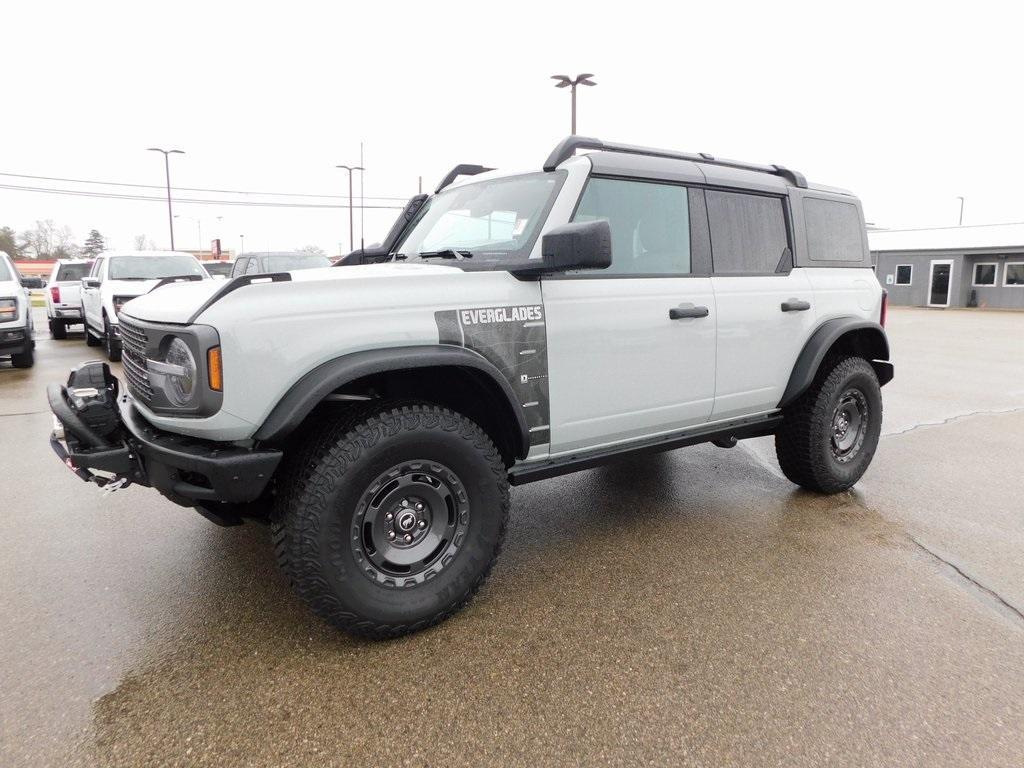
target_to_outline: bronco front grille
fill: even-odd
[[[122,365],[130,392],[137,398],[148,402],[152,400],[154,394],[147,371],[146,361],[148,342],[148,336],[145,329],[125,320],[122,316],[120,320],[120,329],[122,344]]]

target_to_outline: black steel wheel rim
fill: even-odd
[[[414,460],[400,463],[383,472],[369,485],[360,498],[353,520],[350,543],[357,562],[371,579],[386,586],[412,586],[433,577],[450,564],[464,543],[469,523],[470,509],[464,484],[454,472],[442,464],[425,460]]]
[[[859,389],[851,388],[842,393],[834,410],[831,425],[830,443],[833,456],[840,463],[849,462],[858,455],[862,447],[867,433],[869,421],[869,410],[866,397]]]

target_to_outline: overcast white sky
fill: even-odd
[[[163,159],[146,146],[180,147],[188,154],[171,158],[173,186],[344,195],[346,176],[333,165],[358,162],[359,142],[365,141],[365,195],[410,197],[420,175],[430,190],[451,166],[463,161],[510,168],[538,168],[554,144],[569,132],[569,93],[554,88],[549,74],[592,72],[599,86],[580,90],[579,134],[785,165],[802,171],[812,180],[852,189],[863,199],[868,220],[889,227],[956,224],[960,195],[967,197],[965,224],[1024,221],[1020,38],[1023,20],[1010,3],[708,3],[630,2],[612,6],[523,2],[367,3],[97,3],[13,1],[5,6],[0,62],[0,172],[162,185]],[[177,214],[201,219],[204,244],[217,235],[232,249],[244,233],[246,249],[289,249],[315,243],[333,254],[348,248],[347,212],[342,209],[288,209],[176,203]],[[137,233],[168,246],[166,206],[158,202],[72,197],[0,189],[0,224],[22,230],[47,217],[72,228],[79,243],[91,227],[99,229],[115,247],[128,248]],[[0,176],[0,184],[160,195],[160,190],[130,190]],[[396,211],[366,211],[366,242],[381,238]],[[197,247],[197,224],[177,219],[177,247]],[[283,200],[181,192],[180,197]]]

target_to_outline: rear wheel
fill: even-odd
[[[322,426],[281,471],[273,524],[277,560],[296,591],[323,620],[352,633],[375,638],[392,637],[419,630],[445,619],[467,603],[487,578],[502,544],[509,504],[506,469],[494,444],[478,425],[458,413],[430,404],[411,404],[360,411]]]
[[[871,462],[879,441],[882,415],[881,393],[877,377],[870,363],[858,356],[826,360],[809,390],[784,410],[784,422],[775,436],[776,450],[780,466],[788,479],[805,488],[824,493],[834,493],[848,489],[860,479]]]
[[[112,326],[105,317],[104,324],[104,341],[106,354],[110,362],[119,362],[121,359],[121,346],[120,342],[115,336]]]
[[[60,340],[66,339],[67,333],[67,327],[64,321],[56,319],[49,319],[49,327],[50,333],[53,339]]]

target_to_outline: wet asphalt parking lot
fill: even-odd
[[[62,380],[73,363],[95,356],[78,333],[61,342],[50,340],[37,309],[37,365],[25,372],[0,362],[0,765],[68,765],[948,765],[1021,766],[1024,760],[1024,503],[1021,482],[1024,436],[1024,314],[896,309],[889,320],[897,377],[884,391],[886,412],[881,447],[867,475],[851,493],[825,498],[800,491],[780,477],[769,438],[727,450],[704,445],[516,488],[505,551],[487,585],[467,610],[435,629],[389,643],[359,642],[325,627],[297,602],[274,566],[268,532],[257,524],[224,530],[140,487],[105,497],[63,468],[49,449],[44,383]]]

